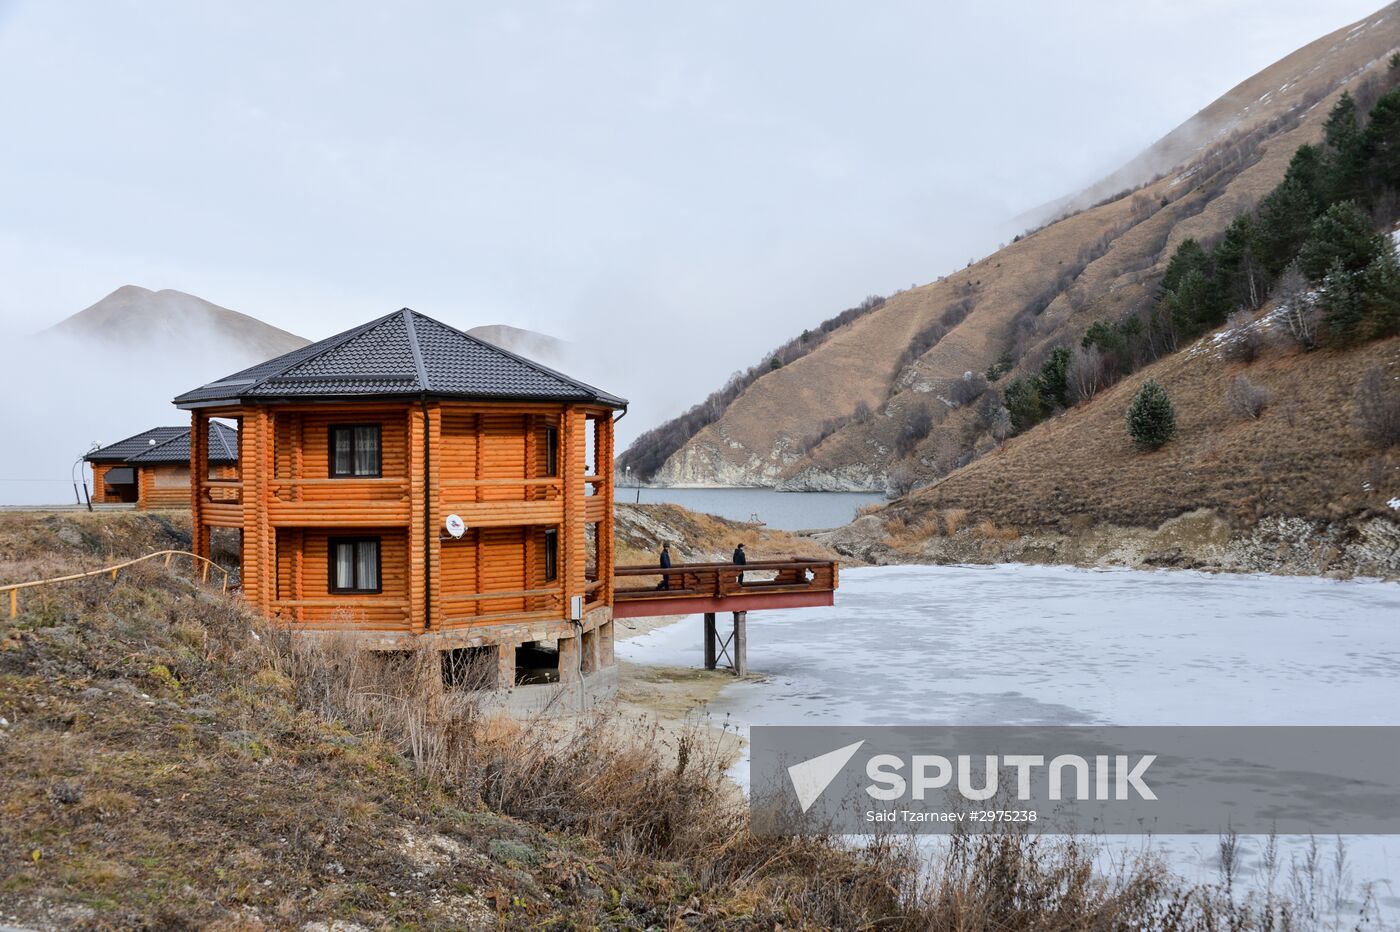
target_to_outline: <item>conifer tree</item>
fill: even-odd
[[[1370,217],[1352,201],[1345,201],[1333,205],[1311,225],[1308,238],[1299,251],[1298,258],[1300,269],[1314,282],[1328,275],[1335,263],[1339,263],[1347,272],[1358,272],[1371,263],[1382,251],[1381,237],[1376,234]]]
[[[1148,380],[1134,397],[1127,414],[1127,429],[1135,444],[1142,450],[1154,450],[1160,448],[1174,436],[1176,427],[1174,408],[1164,389],[1154,380]]]

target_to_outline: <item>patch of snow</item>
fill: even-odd
[[[1396,497],[1391,499],[1387,502],[1387,505],[1394,510],[1400,511],[1400,497]]]

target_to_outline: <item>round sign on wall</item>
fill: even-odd
[[[446,531],[454,538],[461,538],[465,532],[466,526],[462,518],[456,514],[449,514],[445,520]]]

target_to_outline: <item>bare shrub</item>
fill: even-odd
[[[1225,399],[1231,413],[1238,417],[1249,419],[1257,419],[1272,399],[1272,393],[1266,388],[1253,382],[1244,375],[1238,375],[1231,382],[1226,391]]]
[[[912,466],[906,463],[899,463],[892,467],[889,472],[886,483],[886,493],[889,498],[899,498],[908,494],[913,488],[918,477]]]
[[[930,458],[934,471],[939,475],[945,475],[962,465],[963,457],[966,452],[966,448],[957,431],[951,430],[943,430],[934,437],[932,454]]]
[[[1012,424],[1009,410],[1003,405],[999,405],[992,414],[989,429],[995,441],[1000,445],[1012,433]]]
[[[960,407],[971,403],[980,397],[987,389],[987,382],[984,376],[969,371],[964,373],[963,377],[955,382],[949,389],[949,400]]]
[[[1080,345],[1072,348],[1067,374],[1068,386],[1076,401],[1087,401],[1106,385],[1106,367],[1102,352],[1097,345],[1084,346]]]
[[[1237,362],[1249,363],[1257,359],[1262,350],[1264,341],[1262,330],[1254,324],[1253,316],[1248,311],[1238,311],[1227,318],[1227,333],[1221,353],[1226,359]]]
[[[1388,375],[1380,366],[1371,366],[1362,377],[1355,398],[1357,422],[1366,438],[1373,444],[1383,448],[1400,444],[1400,383],[1395,376]]]
[[[1313,350],[1317,345],[1320,313],[1316,306],[1306,278],[1295,266],[1290,265],[1282,274],[1275,286],[1274,295],[1285,329],[1293,342],[1305,350]]]
[[[900,457],[908,455],[928,436],[934,425],[933,413],[927,404],[919,404],[910,411],[900,426],[896,442],[896,449]]]

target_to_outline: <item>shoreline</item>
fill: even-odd
[[[640,664],[617,659],[619,681],[614,703],[620,717],[637,720],[645,727],[654,727],[667,755],[676,756],[682,740],[700,734],[718,757],[721,768],[727,772],[742,755],[746,743],[733,726],[712,712],[709,706],[728,685],[743,681],[726,670],[707,670],[698,665],[694,667]],[[623,627],[621,621],[615,622],[615,640],[630,640],[673,625],[684,623],[697,616],[677,615],[626,619],[631,627]],[[736,793],[743,792],[732,779],[728,781]],[[700,635],[697,629],[697,658]]]

